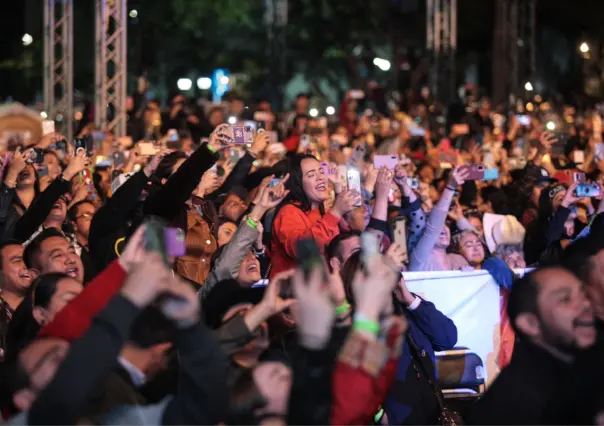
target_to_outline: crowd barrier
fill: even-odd
[[[487,385],[496,377],[500,370],[497,362],[501,344],[500,325],[501,321],[500,312],[500,291],[499,287],[488,272],[484,270],[467,272],[453,271],[425,272],[405,272],[403,275],[410,291],[435,304],[436,308],[453,320],[457,327],[458,333],[457,346],[466,347],[480,356],[485,367],[485,380]],[[515,274],[521,276],[527,271],[517,270]]]

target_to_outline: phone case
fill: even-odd
[[[361,257],[362,261],[365,266],[366,272],[368,267],[370,259],[375,256],[380,254],[380,242],[376,234],[370,231],[366,231],[361,234]]]
[[[347,173],[347,182],[349,190],[356,190],[360,195],[361,191],[361,187],[360,172],[356,169],[349,169]],[[358,201],[355,205],[356,207],[360,207],[362,203],[360,196]]]
[[[467,169],[468,171],[468,180],[483,180],[485,175],[485,169],[484,165],[479,165],[473,164],[475,165],[463,166],[462,167],[463,169]]]
[[[186,249],[185,234],[183,230],[179,228],[164,228],[164,243],[166,251],[167,256],[172,257],[180,257],[186,255]]]
[[[323,174],[327,176],[329,175],[329,164],[326,162],[321,162],[320,164],[320,168]]]
[[[375,155],[373,161],[374,168],[379,170],[380,168],[385,167],[391,170],[395,169],[397,165],[399,160],[397,155]]]
[[[253,141],[253,130],[251,126],[248,125],[244,126],[232,126],[234,138],[234,144],[242,145],[245,144],[251,144]]]
[[[397,243],[407,252],[407,244],[406,225],[406,221],[407,221],[406,217],[397,217],[392,220],[392,227],[393,241]],[[406,255],[404,261],[407,262],[409,257]]]

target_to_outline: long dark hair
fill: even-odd
[[[29,287],[23,300],[15,311],[8,327],[6,341],[6,351],[5,358],[8,359],[14,357],[35,338],[41,328],[40,324],[36,320],[33,315],[34,307],[39,307],[48,308],[52,298],[56,292],[59,281],[70,277],[62,273],[49,273],[36,278]]]
[[[288,195],[276,209],[274,217],[276,217],[280,209],[287,204],[294,204],[304,212],[311,210],[312,206],[311,202],[305,193],[303,187],[303,175],[301,167],[302,160],[309,159],[318,160],[315,156],[308,154],[297,154],[291,158],[290,157],[288,167],[290,177],[286,183],[286,188],[290,191]],[[321,203],[320,208],[321,215],[325,214],[324,205]]]
[[[258,424],[256,412],[267,405],[267,401],[260,392],[253,379],[253,369],[245,369],[238,377],[235,381],[231,390],[229,424]]]

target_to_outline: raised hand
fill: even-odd
[[[333,214],[337,217],[342,217],[347,213],[353,210],[356,206],[360,197],[359,191],[351,190],[347,190],[337,195],[334,205],[331,210],[332,214]]]
[[[266,149],[270,142],[270,135],[265,131],[257,132],[254,138],[252,145],[248,151],[255,157]]]
[[[223,150],[221,149],[227,148],[233,144],[233,139],[230,128],[227,124],[221,124],[215,128],[215,130],[211,133],[208,144],[216,151]]]
[[[166,317],[176,323],[179,328],[187,328],[199,322],[200,316],[200,304],[199,297],[191,285],[185,282],[181,279],[171,274],[166,280],[167,284],[164,291],[160,295],[160,308]]]
[[[69,182],[72,178],[85,169],[89,162],[89,158],[86,155],[86,151],[82,151],[72,156],[67,167],[63,172],[63,178]]]
[[[321,266],[317,266],[311,271],[308,282],[304,278],[304,272],[300,269],[296,270],[293,277],[293,284],[294,294],[297,300],[296,309],[292,310],[297,327],[300,343],[305,347],[311,349],[321,349],[326,346],[331,336],[332,327],[335,319],[335,310],[332,302],[330,293],[323,280],[323,272]]]
[[[296,303],[296,299],[290,298],[284,299],[279,295],[282,287],[290,281],[294,273],[293,269],[278,274],[270,281],[265,291],[264,297],[259,303],[246,313],[244,320],[249,330],[252,331],[269,318],[274,315],[282,312]]]
[[[404,263],[407,259],[407,252],[399,243],[393,242],[389,247],[385,255],[387,262],[395,271],[399,272],[404,268]]]
[[[380,314],[390,302],[390,295],[398,281],[400,274],[396,272],[388,265],[383,256],[374,256],[370,259],[365,271],[357,271],[352,284],[353,291],[355,296],[356,312],[362,313],[368,320],[379,321]]]
[[[121,294],[128,299],[134,304],[140,308],[147,306],[157,298],[162,293],[166,291],[169,286],[172,279],[172,271],[167,267],[159,253],[149,253],[145,252],[140,257],[141,262],[132,265],[125,283],[121,290]]]
[[[150,177],[154,171],[155,172],[160,163],[165,156],[173,152],[173,150],[162,149],[154,155],[151,159],[147,165],[143,170],[146,176]]]
[[[579,184],[575,182],[568,188],[564,197],[561,204],[562,206],[567,208],[576,203],[581,199],[575,195],[575,192],[578,185]]]
[[[25,169],[26,165],[26,161],[28,157],[28,152],[26,151],[22,152],[21,147],[17,147],[16,151],[12,155],[9,161],[7,173],[4,181],[13,186],[17,183],[18,177],[21,172]]]
[[[197,188],[196,193],[197,197],[203,198],[206,194],[210,194],[218,188],[220,184],[220,179],[217,175],[215,170],[209,168],[203,175]]]
[[[118,259],[118,261],[121,266],[127,272],[143,261],[147,253],[144,247],[144,234],[145,226],[141,224],[128,241],[122,254]]]
[[[285,190],[285,184],[289,178],[289,174],[287,174],[281,180],[278,185],[273,187],[265,186],[262,190],[262,192],[257,205],[261,207],[266,211],[277,206],[289,193],[289,190]]]
[[[377,175],[377,179],[375,187],[375,194],[376,198],[380,197],[387,198],[393,181],[394,173],[385,167],[381,167]]]
[[[469,172],[466,168],[462,168],[458,166],[453,169],[451,173],[448,181],[447,186],[448,187],[456,188],[458,186],[463,185],[466,180],[467,180],[469,176]]]
[[[551,132],[546,131],[541,134],[539,141],[540,143],[539,152],[543,155],[549,152],[551,152],[552,145],[559,142],[559,141],[556,137],[552,132]]]

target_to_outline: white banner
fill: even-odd
[[[497,361],[500,345],[500,299],[499,288],[488,272],[483,270],[468,272],[453,271],[431,272],[404,272],[404,277],[410,291],[435,304],[437,309],[454,321],[458,331],[457,346],[463,346],[476,353],[480,356],[484,365],[487,385],[493,380],[499,372]]]

